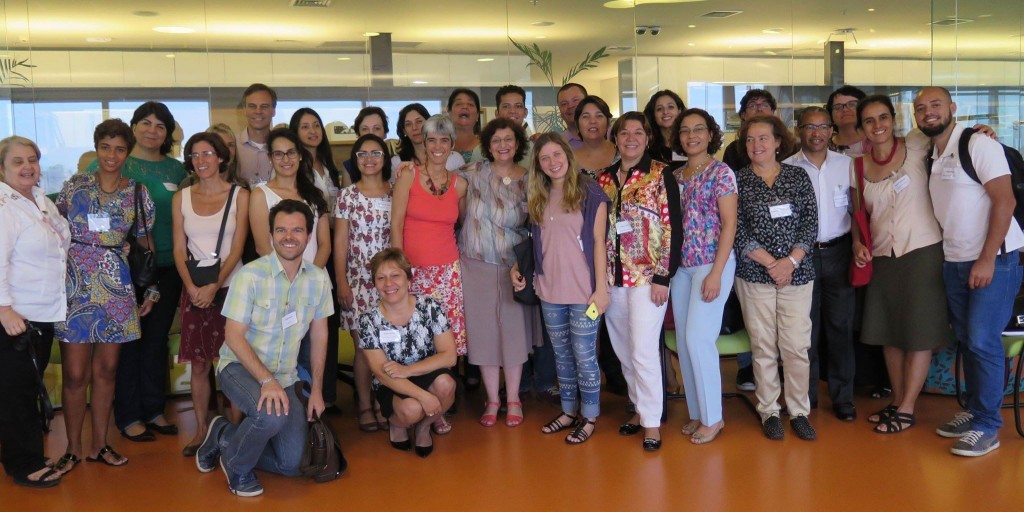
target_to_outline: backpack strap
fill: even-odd
[[[968,127],[963,130],[958,142],[958,154],[961,165],[967,175],[974,181],[981,185],[980,179],[974,166],[969,151],[969,145],[971,137],[977,132],[972,128]]]

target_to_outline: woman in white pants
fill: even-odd
[[[677,267],[681,240],[678,185],[664,163],[652,160],[646,152],[651,129],[642,112],[628,112],[619,118],[611,129],[621,158],[620,162],[605,169],[599,177],[599,184],[611,200],[607,241],[610,293],[610,304],[606,314],[606,323],[613,348],[622,365],[630,399],[636,406],[636,414],[620,427],[620,435],[634,435],[644,430],[643,448],[648,451],[657,451],[662,445],[660,429],[664,393],[659,354],[661,329],[667,307],[670,279]]]

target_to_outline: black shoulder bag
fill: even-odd
[[[129,245],[129,253],[126,257],[133,283],[138,289],[145,289],[156,282],[156,258],[152,247],[146,248],[140,245],[136,236],[136,227],[141,217],[146,239],[149,239],[148,225],[145,213],[145,208],[140,208],[141,196],[141,183],[135,182],[134,199],[135,219],[129,232],[126,236],[126,241]]]

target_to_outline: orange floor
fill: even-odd
[[[0,478],[0,511],[120,511],[297,510],[396,511],[469,510],[560,511],[642,510],[743,511],[1015,511],[1024,510],[1024,440],[1013,431],[1011,413],[1005,410],[1001,449],[981,459],[965,459],[949,455],[950,441],[935,435],[934,428],[958,410],[952,397],[923,396],[918,406],[918,426],[900,435],[884,436],[872,433],[864,415],[885,405],[884,401],[858,397],[859,420],[844,424],[822,409],[811,415],[820,440],[803,443],[788,430],[784,442],[765,440],[753,414],[738,400],[725,401],[726,428],[717,440],[706,446],[692,446],[678,431],[687,416],[683,400],[670,403],[668,424],[663,427],[664,447],[657,453],[643,453],[640,438],[618,436],[617,425],[625,419],[625,400],[605,393],[604,410],[594,437],[583,446],[567,446],[559,435],[541,435],[539,427],[557,413],[555,406],[532,399],[526,400],[526,423],[518,428],[484,428],[475,422],[483,399],[480,390],[462,398],[452,435],[436,438],[436,452],[427,460],[390,448],[385,433],[363,434],[356,429],[349,388],[342,386],[339,393],[345,414],[328,417],[340,436],[350,467],[346,475],[328,484],[259,473],[266,494],[257,498],[236,498],[228,492],[222,472],[202,474],[180,452],[195,430],[189,399],[173,400],[169,417],[183,429],[178,437],[160,437],[156,443],[129,443],[111,427],[110,443],[132,460],[123,469],[83,463],[52,490],[18,488],[9,478]],[[59,414],[47,442],[47,455],[60,456],[65,444],[62,418]]]

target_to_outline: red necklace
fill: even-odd
[[[888,156],[883,160],[879,160],[875,158],[873,151],[869,151],[872,160],[876,165],[880,166],[884,166],[890,163],[893,159],[897,149],[899,143],[898,139],[894,139],[894,141],[892,149]]]

